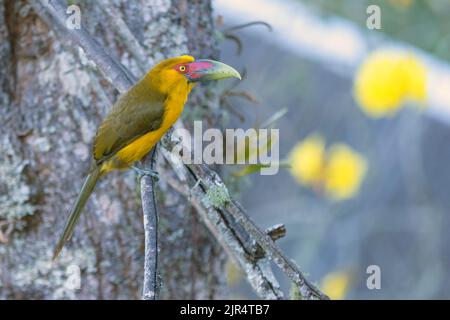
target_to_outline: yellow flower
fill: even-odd
[[[323,139],[317,135],[312,135],[296,145],[291,152],[290,156],[291,174],[296,178],[298,182],[307,185],[313,185],[320,181],[322,176],[325,156],[325,145]]]
[[[326,195],[335,200],[344,200],[349,198],[357,193],[367,170],[367,162],[364,157],[347,146],[343,144],[337,144],[332,146],[328,149],[325,148],[325,143],[322,137],[318,135],[311,135],[296,145],[291,152],[289,160],[291,173],[299,183],[313,188],[317,191],[324,191]]]
[[[403,63],[403,67],[408,74],[407,98],[415,102],[423,104],[426,100],[427,88],[426,84],[427,76],[427,72],[425,66],[414,56],[410,55],[404,59]]]
[[[333,272],[325,276],[321,284],[321,288],[324,293],[330,297],[330,299],[336,300],[340,300],[344,299],[348,292],[350,281],[350,275],[346,272]]]
[[[336,200],[343,200],[352,197],[359,189],[367,169],[367,163],[365,158],[347,146],[342,144],[338,144],[331,147],[327,159],[324,176],[324,189],[330,197]]]
[[[363,110],[370,116],[375,117],[379,117],[387,115],[392,115],[402,107],[407,100],[423,103],[426,98],[426,69],[422,62],[412,53],[386,50],[378,50],[369,55],[361,65],[356,73],[354,87],[354,92],[356,100]]]

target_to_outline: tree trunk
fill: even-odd
[[[55,264],[50,263],[53,248],[84,179],[90,163],[91,143],[97,127],[117,97],[117,91],[90,66],[78,48],[68,48],[44,22],[40,20],[26,1],[0,0],[0,272],[0,299],[13,298],[54,299],[58,298],[83,299],[135,299],[141,297],[143,274],[143,225],[137,177],[133,172],[116,172],[102,178],[90,200],[69,244]],[[112,0],[80,2],[81,21],[102,45],[139,78],[150,65],[167,57],[188,53],[198,57],[219,58],[210,1],[165,0],[151,1]],[[161,298],[182,298],[209,299],[223,297],[224,291],[223,267],[225,258],[222,251],[200,222],[192,207],[162,180],[158,184],[158,202],[160,209],[160,246]],[[189,120],[207,115],[209,124],[218,123],[218,97],[214,87],[196,89],[185,109]],[[116,32],[109,15],[117,12],[145,50],[147,61],[138,63]],[[164,165],[160,156],[159,167]]]

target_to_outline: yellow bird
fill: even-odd
[[[240,74],[230,66],[217,61],[203,59],[195,61],[192,56],[185,55],[164,60],[151,69],[143,78],[120,97],[115,104],[98,129],[93,146],[93,160],[90,170],[68,219],[63,232],[54,251],[53,260],[57,258],[65,243],[71,236],[75,225],[83,209],[99,178],[103,175],[115,169],[129,169],[136,162],[142,159],[156,144],[181,115],[191,89],[199,82],[233,77],[241,79]],[[154,171],[148,174],[156,174]]]

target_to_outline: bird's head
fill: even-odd
[[[186,55],[167,59],[158,64],[150,71],[149,75],[153,80],[157,79],[160,88],[166,90],[170,90],[175,86],[179,84],[190,84],[190,88],[196,83],[235,77],[236,78],[241,79],[240,74],[233,68],[221,62],[205,59],[196,60],[191,56]]]

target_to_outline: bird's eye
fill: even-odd
[[[186,66],[180,66],[179,69],[181,72],[185,72],[186,70]]]

